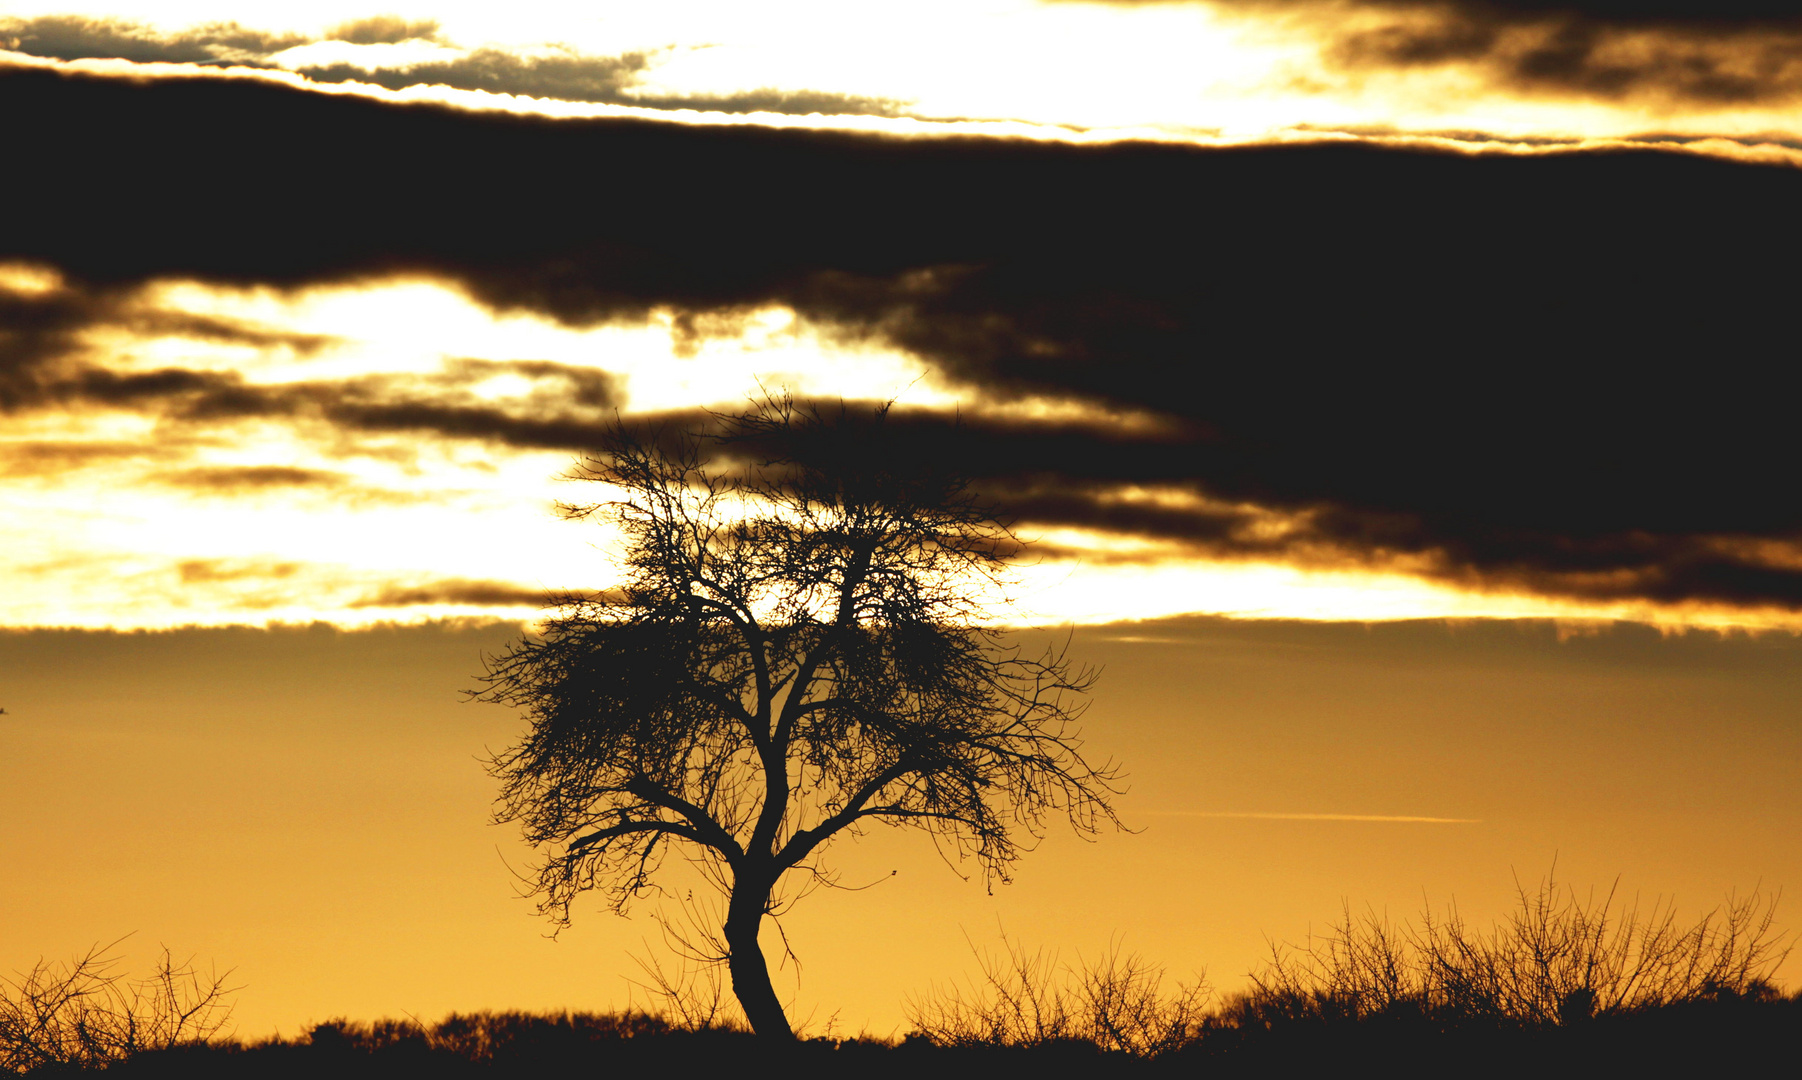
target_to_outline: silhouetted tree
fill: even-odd
[[[757,938],[765,915],[776,915],[794,883],[825,880],[817,860],[828,841],[870,822],[921,827],[959,857],[974,857],[990,879],[1005,879],[1022,831],[1035,838],[1048,814],[1063,814],[1081,832],[1119,823],[1109,803],[1115,772],[1090,766],[1080,755],[1074,725],[1094,673],[1072,669],[1059,650],[1032,657],[1007,644],[992,619],[1017,541],[958,477],[911,460],[894,442],[886,408],[822,412],[773,398],[720,422],[712,435],[632,434],[622,426],[577,475],[613,487],[614,498],[562,509],[568,517],[610,519],[624,537],[622,580],[602,595],[565,598],[540,630],[490,662],[480,699],[516,706],[530,719],[529,733],[490,763],[501,784],[496,820],[520,822],[526,839],[545,851],[534,880],[542,911],[566,926],[571,902],[585,890],[601,890],[617,912],[651,891],[664,854],[674,844],[693,857],[727,899],[712,958],[727,964],[735,997],[758,1035],[793,1038]]]

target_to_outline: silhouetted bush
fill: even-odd
[[[1192,1043],[1158,1062],[1212,1077],[1303,1076],[1366,1072],[1387,1077],[1437,1076],[1478,1077],[1710,1076],[1764,1073],[1764,1061],[1792,1060],[1802,1028],[1802,999],[1772,995],[1762,997],[1702,999],[1592,1017],[1588,1021],[1532,1026],[1479,1021],[1459,1022],[1402,1004],[1378,1013],[1332,1015],[1322,1011],[1281,1014],[1259,1007],[1254,994],[1230,1000]]]
[[[1674,907],[1658,899],[1643,915],[1637,903],[1617,906],[1617,885],[1601,897],[1581,897],[1548,875],[1533,892],[1517,885],[1518,909],[1486,931],[1474,930],[1452,906],[1441,916],[1427,908],[1416,925],[1393,926],[1373,912],[1355,918],[1347,907],[1341,922],[1299,947],[1277,947],[1269,967],[1253,976],[1254,990],[1226,1008],[1233,1024],[1267,1026],[1309,1020],[1417,1015],[1444,1023],[1546,1026],[1582,1023],[1597,1017],[1693,1001],[1768,994],[1771,977],[1790,951],[1787,936],[1773,931],[1776,897],[1731,898],[1690,925],[1678,924]]]
[[[105,1066],[147,1051],[209,1041],[225,1025],[231,1010],[225,974],[199,972],[191,960],[178,965],[165,948],[150,975],[136,980],[127,978],[109,952],[114,946],[96,946],[64,965],[43,961],[13,980],[0,980],[0,1074]]]
[[[982,978],[941,989],[907,1003],[907,1017],[918,1033],[937,1045],[955,1047],[1034,1047],[1078,1043],[1141,1057],[1156,1056],[1189,1043],[1201,1026],[1208,989],[1203,979],[1166,988],[1164,969],[1112,947],[1098,962],[1077,967],[1058,964],[1055,955],[1029,950],[1003,936],[1004,955],[979,955]]]
[[[38,1075],[103,1068],[123,1080],[353,1080],[419,1076],[434,1080],[637,1074],[678,1077],[767,1072],[787,1078],[961,1078],[1310,1077],[1346,1074],[1397,1077],[1538,1077],[1750,1075],[1769,1061],[1792,1060],[1802,1032],[1802,996],[1784,996],[1770,978],[1787,953],[1785,936],[1773,933],[1774,902],[1758,895],[1730,901],[1691,924],[1678,923],[1669,905],[1617,906],[1616,893],[1582,898],[1548,878],[1535,890],[1520,889],[1518,909],[1485,931],[1474,930],[1453,911],[1395,927],[1373,914],[1345,919],[1298,947],[1279,947],[1251,988],[1208,1009],[1202,982],[1168,984],[1162,969],[1114,949],[1089,965],[1068,965],[1003,938],[1003,952],[982,956],[980,976],[908,1003],[915,1031],[901,1041],[818,1038],[792,1043],[756,1038],[741,1028],[673,1022],[667,1015],[491,1012],[454,1014],[431,1025],[412,1020],[328,1021],[298,1037],[251,1044],[204,1040],[215,1012],[169,1012],[165,1002],[222,1009],[222,988],[164,960],[160,983],[124,984],[95,950],[66,970],[41,966],[9,992],[10,1045],[19,1045],[16,1015],[50,1016],[39,1028],[74,1038],[8,1069]],[[102,1018],[139,1017],[131,1038],[111,1036]]]
[[[1775,898],[1734,898],[1690,924],[1679,923],[1668,903],[1618,905],[1616,891],[1581,897],[1548,876],[1536,889],[1518,888],[1518,908],[1486,930],[1474,929],[1453,908],[1440,916],[1428,909],[1417,922],[1393,925],[1373,912],[1356,918],[1348,908],[1340,922],[1299,946],[1278,946],[1250,991],[1227,998],[1189,1042],[1171,1055],[1214,1076],[1300,1076],[1362,1068],[1390,1076],[1720,1075],[1750,1070],[1766,1056],[1790,1056],[1802,1028],[1802,999],[1781,996],[1769,980],[1789,952],[1786,937],[1773,931]]]

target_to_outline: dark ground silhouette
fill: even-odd
[[[1467,923],[1453,907],[1393,923],[1373,910],[1344,917],[1298,944],[1279,945],[1246,990],[1208,1002],[1204,982],[1166,984],[1161,967],[1116,950],[1079,967],[1005,939],[1002,953],[979,954],[981,976],[908,1002],[909,1033],[901,1039],[760,1037],[731,1022],[673,1023],[671,1013],[456,1013],[442,1020],[327,1021],[294,1038],[247,1042],[215,1037],[229,1009],[221,979],[167,958],[148,982],[128,982],[99,948],[67,968],[44,964],[0,995],[0,1076],[44,1076],[100,1070],[126,1078],[505,1077],[639,1072],[688,1077],[765,1065],[791,1076],[1207,1076],[1705,1076],[1763,1072],[1769,1062],[1791,1061],[1802,1030],[1802,993],[1786,994],[1771,980],[1789,953],[1790,935],[1775,929],[1776,896],[1736,894],[1693,921],[1678,921],[1669,903],[1624,901],[1618,887],[1580,892],[1548,875],[1535,887],[1518,885],[1518,908],[1486,927]],[[117,1032],[123,1019],[134,1038],[87,1045],[85,1031]],[[713,1018],[718,1007],[677,1013]]]
[[[482,1014],[452,1017],[428,1027],[409,1022],[323,1023],[296,1040],[147,1051],[107,1071],[128,1078],[192,1077],[499,1077],[656,1072],[663,1075],[737,1074],[762,1059],[794,1076],[1198,1076],[1463,1076],[1724,1075],[1791,1060],[1802,1025],[1802,996],[1725,996],[1558,1026],[1531,1028],[1473,1021],[1458,1023],[1410,1010],[1364,1018],[1283,1017],[1274,1012],[1222,1010],[1185,1047],[1149,1059],[1102,1051],[1091,1043],[1069,1041],[1030,1047],[940,1047],[917,1037],[898,1042],[816,1039],[777,1049],[747,1033],[727,1030],[681,1031],[644,1014],[568,1015]]]

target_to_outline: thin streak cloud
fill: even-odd
[[[1482,819],[1405,815],[1334,814],[1312,813],[1173,811],[1140,811],[1149,816],[1301,821],[1450,824],[1482,824]]]

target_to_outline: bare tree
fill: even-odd
[[[502,785],[495,818],[516,823],[544,855],[533,881],[542,911],[564,926],[578,894],[598,889],[618,912],[652,891],[666,850],[679,848],[695,860],[726,901],[717,931],[686,939],[694,954],[725,963],[744,1014],[758,1035],[793,1038],[758,941],[760,927],[810,882],[830,881],[818,860],[829,841],[872,823],[926,829],[950,856],[975,858],[990,880],[1006,880],[1008,868],[1053,813],[1088,833],[1119,822],[1110,806],[1115,771],[1084,762],[1074,726],[1094,673],[1071,668],[1060,650],[1033,656],[1008,646],[993,617],[1017,541],[958,477],[921,466],[899,450],[888,408],[824,412],[769,398],[705,434],[632,435],[622,426],[577,475],[612,488],[605,501],[562,508],[569,518],[603,517],[625,540],[621,581],[605,594],[566,597],[538,632],[490,662],[480,699],[519,707],[531,723],[525,738],[490,762]]]

